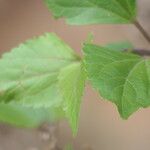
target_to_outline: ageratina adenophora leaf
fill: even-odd
[[[90,79],[93,85],[100,93],[102,97],[111,101],[117,105],[120,114],[124,119],[128,118],[131,114],[137,110],[142,107],[146,107],[150,106],[150,60],[130,53],[128,53],[117,51],[103,47],[98,46],[89,44],[84,45],[85,64],[88,75],[89,81]]]
[[[16,48],[12,49],[12,51],[3,55],[0,61],[0,100],[5,102],[14,101],[17,103],[23,104],[24,106],[41,107],[45,107],[56,106],[60,105],[62,99],[59,93],[58,86],[57,81],[58,83],[58,76],[61,69],[74,62],[77,61],[77,57],[71,48],[69,47],[63,42],[54,34],[48,34],[29,40],[23,44],[22,44]]]
[[[54,34],[48,34],[33,39],[28,41],[14,49],[10,52],[3,55],[0,61],[0,102],[9,102],[8,104],[0,106],[2,109],[0,112],[0,120],[13,124],[19,125],[21,124],[26,124],[28,119],[29,124],[34,124],[39,121],[39,117],[32,122],[31,118],[35,116],[28,116],[29,112],[33,114],[38,115],[37,111],[43,108],[51,114],[49,117],[52,118],[53,113],[54,118],[62,115],[64,108],[66,108],[65,115],[68,117],[74,132],[77,128],[77,122],[79,114],[79,108],[85,80],[80,64],[80,59],[71,48],[62,41]],[[6,109],[14,110],[11,115],[10,111],[7,115],[6,113]],[[2,118],[1,113],[3,113],[6,118]],[[34,106],[35,111],[31,110]],[[20,115],[16,115],[17,111]],[[20,124],[16,120],[20,120]]]
[[[72,128],[74,135],[77,133],[78,125],[78,121],[80,109],[81,100],[83,93],[85,85],[85,80],[86,78],[85,71],[84,71],[82,63],[75,63],[68,66],[63,69],[62,70],[59,76],[59,85],[60,91],[63,97],[63,99],[64,111],[66,112],[66,116],[69,118],[70,124]]]
[[[104,23],[130,23],[134,21],[136,16],[136,0],[44,0],[46,3],[48,7],[52,12],[56,18],[63,17],[65,17],[66,18],[68,23],[71,24],[85,24]]]

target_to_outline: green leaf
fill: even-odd
[[[56,18],[64,17],[66,18],[68,23],[71,24],[78,24],[76,25],[85,24],[104,23],[131,23],[135,20],[136,14],[136,0],[89,0],[44,0],[48,7],[53,13]]]
[[[31,106],[36,108],[41,107],[53,107],[57,106],[61,104],[62,98],[59,93],[58,86],[58,76],[61,69],[74,62],[78,61],[78,58],[71,48],[62,41],[54,34],[48,34],[48,33],[44,35],[33,39],[28,41],[16,48],[12,49],[12,51],[3,55],[0,61],[0,71],[1,69],[0,78],[0,101],[8,102],[12,101],[16,101],[16,103],[21,104],[25,106]]]
[[[102,97],[111,101],[117,105],[119,111],[121,116],[126,119],[127,118],[134,112],[140,108],[142,107],[146,107],[150,106],[150,60],[141,57],[130,53],[124,53],[119,51],[115,51],[107,48],[94,45],[90,44],[86,44],[84,48],[85,58],[85,64],[89,80],[91,80],[91,81],[93,85],[100,93]]]
[[[59,76],[59,83],[60,91],[64,99],[63,106],[64,104],[64,110],[66,113],[66,115],[68,118],[73,131],[74,135],[77,133],[78,125],[78,121],[80,108],[81,100],[83,93],[85,85],[85,81],[86,77],[83,67],[81,63],[76,63],[72,64],[62,70]]]
[[[58,108],[40,108],[36,109],[22,106],[21,105],[11,104],[0,104],[0,122],[2,122],[13,125],[13,126],[22,127],[26,127],[30,128],[37,127],[43,123],[45,122],[49,122],[56,121],[56,120],[61,118],[63,114],[63,112]]]
[[[122,42],[111,43],[106,45],[105,47],[106,47],[113,50],[122,51],[126,51],[124,50],[128,51],[131,51],[133,49],[133,45],[130,43],[126,41],[122,41]]]

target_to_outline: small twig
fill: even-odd
[[[134,49],[131,51],[135,54],[137,54],[141,56],[150,56],[150,50],[136,49]]]
[[[144,57],[147,56],[145,57],[150,57],[150,50],[140,49],[131,49],[133,50],[129,52],[132,52],[134,54],[136,54]],[[124,49],[124,52],[128,52],[130,51],[128,49]]]
[[[150,44],[150,36],[145,30],[142,26],[138,21],[137,19],[134,23],[134,24],[136,27],[141,33]]]

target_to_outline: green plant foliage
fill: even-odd
[[[50,122],[57,121],[57,119],[61,119],[62,118],[64,113],[63,112],[60,108],[35,108],[37,109],[21,106],[22,105],[10,104],[0,104],[0,121],[6,123],[10,124],[14,126],[21,127],[26,127],[30,128],[37,127],[41,124],[45,122]]]
[[[133,47],[133,46],[130,42],[124,41],[123,41],[122,42],[110,43],[105,46],[107,48],[114,50],[121,51],[125,51],[129,52],[132,51]]]
[[[81,98],[83,92],[85,80],[85,75],[82,69],[80,59],[71,48],[62,41],[54,34],[48,34],[48,33],[43,36],[38,37],[28,41],[16,48],[15,48],[10,52],[3,55],[0,61],[0,69],[3,70],[0,74],[0,101],[7,104],[0,105],[2,108],[0,112],[1,116],[0,115],[0,120],[6,122],[17,125],[23,125],[28,126],[28,122],[30,126],[38,123],[38,121],[41,122],[41,119],[45,119],[45,113],[50,114],[49,119],[53,120],[52,119],[52,115],[57,118],[63,114],[65,109],[65,114],[69,119],[70,124],[73,129],[74,133],[77,131],[77,127]],[[41,116],[37,113],[41,112]],[[37,118],[33,118],[37,114]],[[12,110],[7,112],[8,109]]]
[[[0,70],[4,70],[0,74],[0,100],[5,102],[14,101],[19,104],[23,104],[25,106],[31,106],[36,108],[41,107],[45,107],[56,106],[61,104],[62,99],[59,93],[57,82],[58,82],[58,76],[61,69],[74,62],[78,59],[73,50],[69,47],[63,42],[54,34],[48,34],[48,33],[44,35],[28,41],[16,48],[15,48],[10,52],[3,55],[0,61]]]
[[[45,35],[29,40],[15,48],[12,49],[11,52],[5,53],[0,60],[0,121],[2,122],[21,127],[36,127],[44,122],[55,121],[64,117],[68,118],[71,128],[75,136],[77,132],[81,101],[84,92],[86,77],[90,80],[92,84],[100,93],[103,98],[115,103],[122,118],[126,119],[134,112],[141,108],[150,106],[150,60],[131,53],[132,46],[129,42],[113,43],[109,44],[104,47],[98,46],[93,44],[93,35],[90,34],[85,43],[83,48],[84,56],[83,60],[66,44],[53,33],[46,33]],[[102,23],[120,24],[127,23],[134,23],[148,41],[149,41],[149,37],[140,24],[136,20],[136,0],[44,0],[48,7],[56,18],[64,17],[69,24],[74,24],[78,25]],[[71,145],[67,145],[66,150],[70,150],[73,149]]]
[[[61,71],[59,78],[59,84],[60,90],[64,99],[64,103],[63,101],[64,107],[64,111],[65,111],[68,118],[70,122],[70,124],[73,130],[74,136],[77,132],[78,126],[78,121],[80,109],[81,98],[82,98],[83,93],[85,85],[85,81],[86,77],[83,67],[81,63],[75,63],[68,66]]]
[[[141,107],[148,107],[150,104],[150,99],[149,101],[150,95],[150,60],[141,57],[130,53],[127,53],[119,51],[115,51],[111,49],[90,44],[85,44],[84,48],[85,58],[85,64],[89,79],[92,83],[95,88],[99,91],[102,97],[111,101],[117,105],[119,111],[122,118],[128,118],[130,115]]]
[[[48,7],[53,13],[56,18],[63,17],[65,17],[66,18],[68,23],[71,24],[78,24],[76,25],[85,24],[104,23],[130,23],[134,21],[135,20],[136,12],[136,0],[44,0]]]

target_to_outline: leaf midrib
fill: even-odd
[[[77,61],[77,58],[71,58],[57,57],[53,57],[43,58],[45,57],[41,58],[33,58],[35,59],[31,58],[11,58],[7,57],[9,58],[4,58],[3,61],[5,60],[9,61],[7,60],[23,60],[21,59],[28,60],[33,60],[31,61],[38,60],[50,60],[50,59],[54,60],[54,59],[58,60],[71,61]]]
[[[131,61],[135,61],[140,59],[136,58],[134,59],[130,59],[120,60],[114,61],[110,63],[108,63],[102,66],[103,67],[99,70],[102,71],[103,71],[104,68],[114,63],[126,62]]]
[[[118,63],[132,61],[137,61],[142,62],[140,60],[142,59],[136,58],[134,59],[130,59],[120,60],[114,61],[105,65],[101,66],[103,67],[101,68],[99,74],[101,71],[102,73],[104,69],[108,66],[115,63]],[[124,79],[125,83],[126,82],[130,81],[126,78],[128,77],[124,78],[126,77],[119,77],[123,79]],[[123,87],[125,84],[121,84],[123,85],[120,85],[116,87],[115,88],[115,89],[121,86]],[[135,66],[133,66],[133,68],[138,64],[137,62]],[[129,77],[129,74],[128,75]],[[113,88],[113,90],[114,90],[114,89]],[[122,99],[122,98],[121,97],[121,99]],[[113,100],[113,99],[112,98],[112,100]]]
[[[129,19],[129,18],[116,13],[110,10],[103,7],[99,7],[93,3],[92,3],[88,1],[90,5],[91,3],[92,5],[92,6],[98,9],[102,9],[111,13],[111,14],[116,16],[124,20],[128,21]],[[75,8],[75,9],[79,8],[80,10],[81,8],[84,9],[82,8],[89,9],[89,6],[83,6],[85,7],[81,6],[83,7],[71,6],[65,6],[57,4],[59,7],[63,8],[67,9],[65,8],[70,9]],[[80,16],[82,14],[79,14],[75,16]],[[72,17],[69,18],[74,18],[74,16]]]
[[[59,73],[59,71],[55,71],[57,72],[51,72],[50,74],[50,72],[38,74],[33,76],[31,76],[27,78],[20,80],[21,79],[17,80],[9,81],[8,80],[5,82],[2,83],[7,84],[12,84],[12,83],[16,84],[17,87],[18,83],[22,83],[26,82],[35,78],[41,78],[39,77],[49,76],[53,74],[56,75],[54,74],[58,75]]]
[[[120,6],[120,8],[122,8],[125,12],[129,10],[126,10],[126,8],[124,7],[117,0],[113,0],[114,1],[114,3],[118,4]],[[113,13],[113,11],[111,11],[110,10],[103,7],[100,7],[104,9],[108,10]],[[92,4],[90,1],[90,0],[87,1]],[[120,15],[119,16],[123,17],[123,16]],[[127,17],[126,19],[128,19]],[[97,6],[97,5],[96,5]],[[115,14],[116,14],[116,13]],[[118,15],[118,14],[117,14]],[[125,17],[124,17],[125,18]]]
[[[121,110],[123,110],[123,105],[122,101],[124,100],[125,92],[124,92],[128,82],[131,80],[127,79],[132,75],[133,71],[142,63],[146,60],[140,60],[139,62],[134,65],[130,71],[125,79],[125,84],[123,84],[123,91],[121,101]],[[131,83],[130,81],[130,83],[134,89],[136,93],[136,89],[134,87]],[[130,102],[129,100],[128,102]]]

